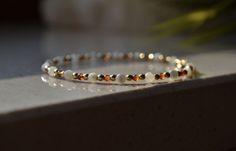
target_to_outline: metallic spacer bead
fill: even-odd
[[[55,77],[56,77],[60,78],[64,76],[64,71],[62,70],[57,69],[55,72]]]
[[[98,74],[97,76],[97,80],[101,81],[104,80],[105,76],[102,74]]]
[[[140,80],[144,80],[145,78],[145,74],[139,74],[139,78]]]
[[[114,75],[110,75],[110,77],[111,81],[115,81],[117,76],[118,75],[112,74]]]
[[[126,75],[126,79],[129,81],[131,81],[133,79],[133,75]]]
[[[84,75],[83,73],[84,79],[84,80],[88,80],[88,75],[90,74],[85,73]]]

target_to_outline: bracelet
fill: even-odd
[[[56,57],[52,59],[46,61],[41,67],[42,71],[52,77],[59,78],[72,81],[77,81],[95,83],[123,84],[139,84],[156,83],[169,82],[188,79],[192,78],[196,70],[193,64],[189,63],[184,59],[179,59],[174,56],[166,56],[160,53],[149,53],[137,52],[121,53],[117,52],[111,53],[105,53],[95,52],[97,53],[74,54]],[[63,70],[58,68],[71,65],[74,63],[79,63],[83,61],[87,61],[89,60],[100,60],[104,61],[117,60],[124,60],[147,61],[151,61],[168,65],[168,71],[158,73],[146,72],[148,73],[130,74],[104,74],[92,72],[90,73],[81,73],[70,70]]]

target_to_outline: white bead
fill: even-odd
[[[73,78],[73,71],[69,70],[66,70],[64,73],[64,78],[67,80],[72,80]]]
[[[150,73],[152,72],[147,72],[145,75],[145,79],[147,82],[151,82],[154,81],[155,77],[154,74]]]
[[[41,70],[44,72],[46,72],[48,67],[50,66],[50,64],[46,62],[41,66]]]
[[[88,81],[93,82],[95,82],[97,79],[97,73],[93,72],[94,73],[89,73],[88,77]]]
[[[55,71],[58,69],[54,66],[52,66],[48,68],[48,74],[51,76],[55,76]]]
[[[187,67],[183,67],[185,68],[183,69],[187,71],[187,76],[189,76],[187,77],[192,76],[192,71],[190,67],[189,66],[185,66]]]
[[[178,77],[178,71],[177,70],[173,70],[171,71],[170,72],[170,78],[175,79]]]
[[[116,78],[116,81],[119,83],[124,83],[126,80],[126,76],[122,74],[118,74]]]

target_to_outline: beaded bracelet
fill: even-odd
[[[42,71],[52,77],[66,79],[64,80],[87,82],[95,83],[128,84],[140,84],[153,83],[170,82],[178,80],[188,79],[191,78],[196,70],[193,64],[188,63],[185,59],[179,59],[174,56],[166,56],[160,53],[148,53],[138,52],[120,53],[114,52],[116,53],[101,53],[100,52],[96,53],[74,54],[56,57],[50,60],[47,60],[41,67]],[[169,70],[164,72],[156,73],[149,72],[145,73],[135,74],[98,74],[94,72],[90,73],[81,73],[70,70],[64,70],[58,69],[62,66],[70,65],[74,63],[78,63],[87,60],[100,60],[107,61],[112,60],[126,60],[147,61],[151,61],[168,65]]]

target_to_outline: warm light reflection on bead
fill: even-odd
[[[182,69],[182,64],[179,63],[175,66],[180,69],[181,67]]]
[[[148,56],[149,61],[150,60],[153,60],[154,58],[154,54],[152,53],[151,52]]]
[[[164,55],[161,54],[158,56],[159,60],[163,60],[164,59]]]
[[[145,58],[145,54],[144,53],[140,53],[139,56],[140,59],[144,59]]]

